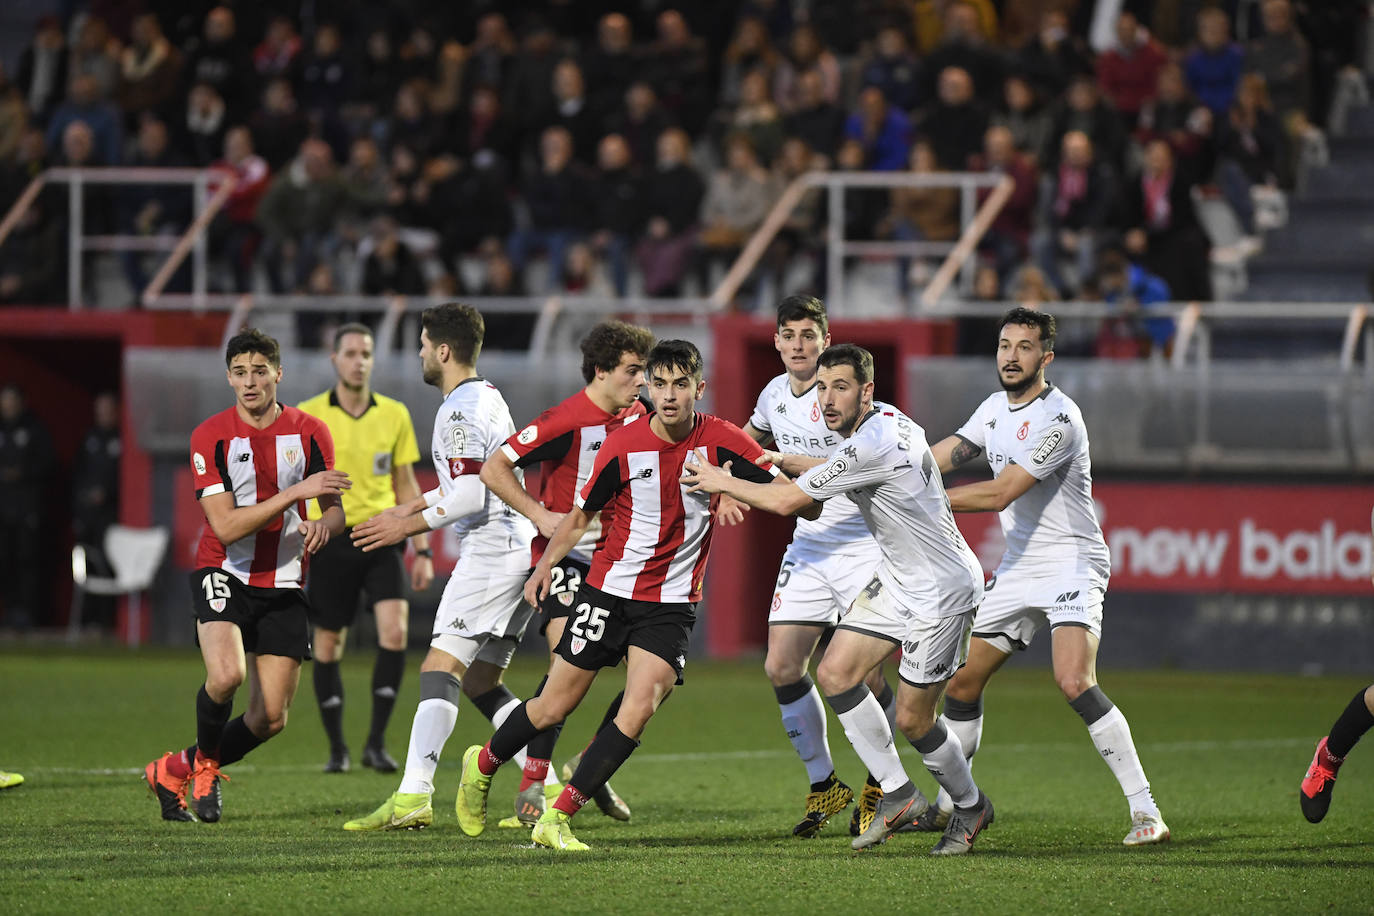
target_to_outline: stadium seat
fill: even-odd
[[[68,629],[69,637],[73,638],[80,632],[81,606],[85,594],[113,596],[127,595],[129,599],[127,632],[129,645],[135,646],[139,643],[141,628],[141,593],[151,585],[165,555],[170,533],[164,525],[142,529],[113,524],[106,532],[103,545],[106,558],[114,571],[114,577],[88,576],[85,550],[81,544],[74,545],[72,554],[73,600]]]

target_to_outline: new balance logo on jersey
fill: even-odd
[[[653,475],[653,468],[643,468],[634,475],[634,478],[641,479],[650,479]]]
[[[602,445],[602,441],[594,441],[589,443],[587,447],[587,451],[595,452],[599,451]]]
[[[1066,604],[1075,600],[1079,596],[1080,592],[1076,590],[1074,591],[1060,594],[1056,599],[1055,605]]]
[[[235,456],[235,460],[241,462],[245,462],[251,460],[251,453],[245,452],[239,454]]]

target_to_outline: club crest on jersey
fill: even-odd
[[[523,429],[520,433],[517,441],[521,444],[528,445],[534,442],[538,436],[538,430],[536,425],[532,424]]]
[[[575,599],[574,593],[570,591],[565,591],[557,595],[557,599],[564,607],[571,607]]]
[[[207,469],[205,458],[198,452],[192,454],[193,466],[197,474],[205,474]]]
[[[283,449],[283,456],[286,463],[293,466],[297,464],[301,456],[301,449],[296,446],[288,446]]]
[[[222,613],[225,609],[227,605],[227,599],[222,597],[218,597],[210,600],[209,605],[212,610],[217,613]]]
[[[818,403],[813,403],[810,415],[811,422],[816,422],[820,420],[821,416],[820,408]]]
[[[835,458],[822,473],[811,478],[808,485],[814,489],[820,489],[837,478],[847,470],[848,462],[843,458]]]
[[[575,636],[570,639],[570,649],[573,655],[577,655],[585,648],[586,644],[585,638]]]
[[[1030,421],[1028,419],[1019,427],[1016,436],[1018,440],[1024,441],[1028,437]]]

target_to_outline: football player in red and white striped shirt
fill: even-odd
[[[310,656],[307,604],[302,587],[304,553],[314,553],[345,527],[339,494],[351,485],[347,473],[333,469],[333,444],[327,427],[316,418],[277,402],[276,389],[282,375],[279,346],[273,338],[255,329],[236,334],[226,346],[227,377],[237,404],[205,421],[191,435],[191,458],[196,494],[209,524],[200,539],[191,585],[199,643],[206,666],[206,680],[196,698],[197,742],[183,751],[170,752],[148,764],[144,776],[160,802],[164,820],[194,821],[183,797],[190,784],[192,804],[201,821],[217,821],[221,815],[220,768],[238,760],[282,729],[298,681],[301,660]],[[251,669],[253,686],[247,711],[230,722],[233,696]],[[305,501],[317,497],[324,512],[319,520],[306,519]]]
[[[595,326],[580,343],[584,388],[543,413],[504,443],[484,464],[480,479],[495,494],[539,528],[532,544],[531,566],[538,562],[562,518],[574,507],[577,494],[590,478],[597,457],[609,433],[644,417],[647,411],[639,399],[644,382],[644,362],[655,341],[650,330],[610,319]],[[551,586],[539,609],[551,656],[561,638],[577,592],[589,572],[592,553],[601,535],[605,514],[593,520],[581,539],[552,570]],[[526,750],[527,759],[515,803],[515,817],[502,820],[500,826],[531,826],[546,809],[545,784],[552,799],[562,789],[549,772],[552,753],[561,731],[561,723],[539,734]],[[603,814],[627,821],[630,810],[607,783],[594,798]],[[505,705],[520,701],[502,684],[488,696],[473,699],[479,707],[486,700],[492,707],[489,720]],[[528,492],[515,471],[542,463],[538,499]],[[600,727],[615,719],[624,693],[610,703]],[[580,754],[565,766],[565,773],[575,770]]]
[[[547,547],[525,587],[525,598],[534,605],[549,593],[554,567],[581,538],[594,513],[608,507],[614,510],[593,555],[590,571],[575,599],[573,615],[558,646],[543,692],[515,710],[485,746],[473,746],[465,753],[457,806],[460,828],[473,837],[484,830],[487,794],[494,771],[542,730],[558,724],[576,708],[601,668],[627,661],[625,696],[617,716],[593,740],[561,795],[534,826],[534,843],[562,850],[586,849],[572,834],[568,822],[632,753],[649,719],[681,678],[710,546],[714,515],[710,497],[686,493],[681,481],[684,459],[698,449],[745,478],[765,483],[778,472],[754,463],[763,453],[759,445],[731,423],[694,410],[705,389],[700,352],[688,341],[665,341],[651,350],[645,367],[655,412],[650,421],[629,423],[608,436],[598,453],[593,473]]]

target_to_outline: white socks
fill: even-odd
[[[414,718],[404,774],[398,792],[407,794],[420,793],[429,794],[433,792],[433,779],[444,745],[451,734],[455,725],[458,713],[458,705],[446,699],[423,699],[419,704]]]
[[[1159,812],[1149,790],[1149,784],[1139,760],[1128,723],[1120,710],[1113,706],[1111,710],[1087,727],[1096,748],[1117,779],[1133,812],[1138,811],[1158,816]]]
[[[937,719],[933,729],[919,740],[911,742],[921,754],[923,763],[941,787],[940,796],[952,800],[953,806],[970,807],[978,803],[979,793],[960,742],[945,726],[943,719]]]
[[[812,683],[807,692],[800,698],[788,703],[780,703],[781,718],[788,737],[806,768],[809,783],[815,784],[825,780],[834,770],[832,758],[828,747],[826,715],[819,692]]]
[[[903,768],[894,745],[892,734],[881,704],[862,683],[864,698],[843,712],[836,709],[838,717],[852,746],[873,777],[877,780],[885,793],[893,792],[905,785],[909,779]],[[836,708],[836,698],[831,697],[832,708]]]
[[[942,715],[939,721],[943,722],[949,733],[958,740],[962,748],[965,759],[970,761],[980,745],[983,728],[983,718],[980,713],[975,720],[952,720]],[[954,802],[942,785],[935,801],[938,810],[948,813],[953,811]]]

